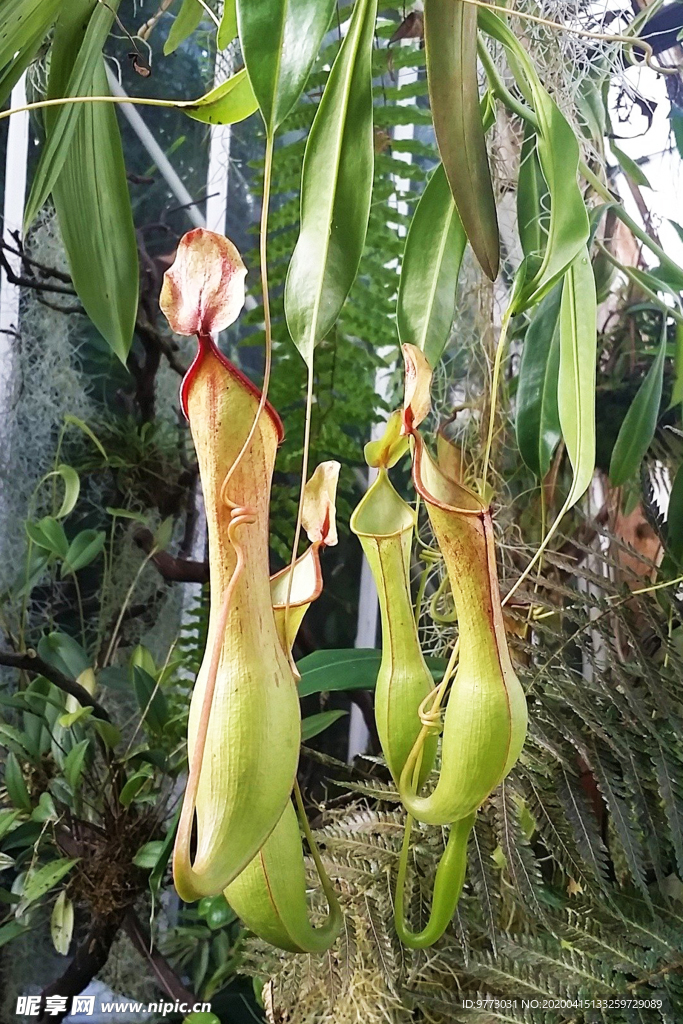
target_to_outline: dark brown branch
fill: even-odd
[[[139,315],[135,327],[135,331],[143,341],[162,352],[168,362],[170,368],[180,376],[185,376],[188,368],[178,360],[172,343],[170,342],[148,322],[144,321]]]
[[[8,281],[12,284],[40,291],[44,291],[72,296],[76,295],[75,289],[66,285],[58,284],[52,284],[32,278],[21,275],[17,275],[12,268],[3,250],[0,248],[0,264],[5,272]]]
[[[107,712],[88,692],[85,688],[74,679],[61,672],[42,659],[36,652],[30,650],[23,653],[0,651],[0,665],[11,667],[28,672],[33,675],[42,675],[64,692],[75,698],[82,706],[91,707],[95,716],[106,721],[110,720]]]
[[[129,908],[123,921],[123,928],[136,949],[145,960],[164,992],[173,1000],[191,1005],[197,1001],[195,995],[186,988],[168,962],[152,944],[150,934],[138,917],[133,909]]]
[[[208,562],[193,561],[174,557],[166,552],[160,551],[152,556],[151,560],[165,580],[170,581],[202,584],[209,581],[209,569]],[[149,555],[154,549],[154,537],[151,531],[141,528],[135,532],[134,538],[139,547]]]
[[[67,284],[72,284],[72,278],[68,273],[46,265],[26,255],[21,239],[19,231],[11,231],[10,235],[14,239],[16,248],[12,248],[7,242],[3,242],[3,247],[12,254],[19,256],[24,264],[39,271],[44,275],[55,279]]]
[[[79,995],[106,964],[112,945],[121,925],[123,910],[110,917],[94,919],[84,940],[78,948],[75,955],[62,975],[43,990],[41,1005],[42,1011],[37,1024],[44,1024],[49,1021],[56,1022],[62,1021],[69,1011],[69,1004],[73,996]],[[58,995],[67,998],[67,1010],[57,1014],[49,1014],[45,1012],[45,1001],[47,996]]]

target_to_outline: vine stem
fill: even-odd
[[[312,411],[313,389],[314,378],[313,373],[313,365],[312,360],[308,367],[305,418],[301,479],[296,525],[289,571],[284,618],[284,633],[286,637],[290,610],[294,572],[302,526],[302,520],[309,461]],[[293,666],[293,650],[290,649],[289,657]]]
[[[263,191],[259,235],[259,254],[264,320],[264,375],[258,407],[248,434],[234,462],[228,471],[221,488],[221,497],[224,502],[231,504],[226,492],[229,483],[251,443],[267,401],[272,367],[272,325],[269,296],[269,285],[267,263],[267,239],[274,146],[274,135],[269,132],[266,137]]]
[[[184,108],[196,106],[197,100],[184,101],[146,97],[117,96],[107,95],[93,96],[82,96],[58,97],[32,102],[0,112],[0,121],[14,114],[68,104],[94,103],[99,102],[119,104],[126,103],[134,105],[151,106],[173,108]]]
[[[508,307],[503,315],[497,348],[495,356],[491,387],[491,399],[488,428],[482,473],[482,487],[485,492],[493,438],[497,408],[497,399],[503,358],[507,345],[507,336],[513,308]]]

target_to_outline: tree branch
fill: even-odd
[[[123,921],[123,928],[137,950],[147,963],[164,992],[173,1000],[191,1005],[196,1002],[196,996],[186,988],[168,962],[152,944],[151,936],[133,909],[129,908]]]
[[[209,581],[209,569],[208,562],[200,562],[173,557],[166,552],[160,551],[152,556],[151,560],[165,580],[170,581],[202,584]],[[134,539],[140,548],[148,554],[152,552],[155,545],[152,531],[142,528],[135,532]]]
[[[91,707],[95,716],[106,721],[110,721],[108,713],[88,692],[85,688],[74,679],[61,672],[42,659],[35,651],[30,650],[23,653],[0,651],[0,665],[16,668],[34,675],[42,675],[64,692],[75,698],[82,706]]]

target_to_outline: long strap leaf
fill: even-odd
[[[565,506],[565,511],[578,501],[590,484],[595,464],[595,395],[597,334],[596,329],[596,301],[594,277],[587,249],[576,257],[567,272],[564,280],[560,316],[560,363],[558,383],[558,406],[561,429],[574,474],[572,485]]]
[[[623,484],[636,473],[654,437],[662,398],[663,380],[667,341],[667,318],[664,313],[660,344],[652,364],[632,402],[621,425],[611,457],[609,475],[613,485],[618,486]]]
[[[550,215],[547,244],[541,265],[521,289],[514,312],[518,313],[537,303],[564,274],[566,269],[583,249],[589,236],[588,216],[578,181],[578,168],[580,156],[578,142],[571,126],[542,84],[530,56],[507,25],[491,11],[479,7],[478,23],[481,29],[505,47],[514,58],[511,64],[513,73],[523,75],[524,81],[518,81],[519,87],[530,91],[538,124],[538,156],[550,196]]]
[[[0,69],[14,59],[18,52],[22,51],[39,35],[44,36],[57,15],[61,0],[4,0],[0,6]]]
[[[289,268],[285,290],[285,310],[289,331],[306,364],[312,366],[314,348],[326,335],[336,320],[357,273],[367,230],[373,177],[372,73],[371,62],[377,0],[357,0],[348,31],[334,64],[309,135],[303,164],[300,233]]]
[[[495,200],[489,167],[480,108],[477,69],[477,8],[460,0],[425,0],[425,48],[430,99],[436,137],[443,164],[463,226],[480,265],[489,278],[496,279],[499,262],[499,240]]]
[[[410,343],[422,350],[433,368],[437,366],[449,337],[453,319],[459,273],[467,238],[450,190],[444,169],[442,164],[433,173],[416,207],[407,236],[397,301],[397,327],[401,344]]]
[[[516,424],[516,437],[519,450],[525,463],[540,480],[548,471],[553,453],[560,438],[560,427],[558,409],[559,339],[558,325],[562,292],[562,285],[556,285],[554,290],[540,303],[527,330],[524,340],[518,380]]]
[[[295,105],[305,87],[311,67],[330,22],[335,5],[335,0],[272,0],[268,3],[240,0],[237,7],[240,40],[244,62],[268,132],[272,136]]]
[[[105,5],[97,3],[86,5],[93,8],[80,47],[72,65],[64,89],[59,88],[64,79],[63,68],[55,68],[55,59],[59,60],[60,50],[60,22],[68,23],[64,34],[71,35],[68,25],[73,17],[73,10],[63,12],[56,30],[52,53],[52,61],[48,98],[56,96],[76,96],[87,95],[91,92],[94,74],[102,58],[102,49],[111,28],[120,0],[113,0],[112,4]],[[28,229],[51,192],[62,168],[79,119],[83,111],[83,104],[65,104],[47,113],[48,137],[34,176],[24,218],[24,229]],[[70,0],[70,6],[83,10],[83,3],[78,0]],[[68,41],[65,50],[71,50]]]

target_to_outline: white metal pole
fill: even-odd
[[[153,134],[140,114],[133,104],[123,103],[118,105],[161,174],[180,205],[184,207],[189,218],[195,227],[205,227],[205,219],[197,203],[195,202]],[[124,97],[128,95],[111,69],[107,66],[107,74],[109,85],[114,95]]]
[[[3,236],[14,248],[14,240],[9,232],[21,231],[25,205],[29,135],[29,115],[27,111],[11,115],[9,119],[6,156],[3,219]],[[14,363],[15,333],[19,329],[20,287],[10,282],[3,268],[0,274],[0,425],[6,421],[5,412],[9,410]],[[26,103],[25,75],[12,90],[10,107],[23,107]],[[21,270],[21,261],[19,257],[5,251],[6,259],[13,272],[19,274]]]

